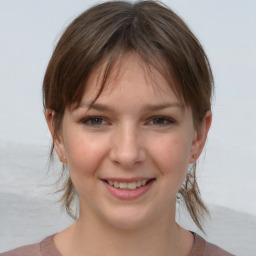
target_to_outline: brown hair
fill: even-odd
[[[97,95],[96,100],[103,90],[114,63],[130,51],[136,52],[146,63],[159,71],[166,79],[177,95],[186,105],[191,106],[195,127],[199,127],[207,111],[211,109],[211,97],[213,89],[213,78],[208,59],[200,43],[180,17],[167,7],[158,2],[150,1],[142,1],[133,3],[118,1],[101,3],[89,9],[76,18],[67,28],[60,39],[54,51],[46,71],[43,83],[43,91],[44,109],[52,109],[55,113],[53,121],[56,135],[60,130],[63,116],[66,108],[80,103],[86,82],[92,70],[104,61],[107,63],[105,68],[100,90]],[[195,165],[192,171],[188,173],[187,178],[180,190],[178,198],[182,197],[191,216],[198,227],[203,231],[202,220],[209,212],[202,200],[196,180]],[[62,200],[69,215],[73,216],[71,205],[75,196],[75,189],[69,176],[62,189],[64,192]],[[53,155],[53,145],[51,155]]]

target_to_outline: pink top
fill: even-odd
[[[42,242],[30,245],[27,245],[4,253],[0,253],[1,256],[62,256],[60,252],[57,249],[54,243],[53,238],[54,234],[50,236],[46,237]],[[194,244],[191,252],[189,256],[231,256],[233,255],[229,253],[218,247],[217,246],[207,242],[200,236],[194,232],[190,232],[194,235]]]

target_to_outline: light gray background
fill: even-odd
[[[215,99],[213,103],[213,124],[206,147],[206,152],[200,157],[199,182],[204,200],[209,204],[222,206],[240,213],[250,219],[251,227],[250,232],[256,236],[255,228],[256,204],[256,187],[255,183],[256,173],[256,117],[255,113],[256,105],[255,97],[256,93],[255,79],[256,67],[256,35],[255,31],[256,19],[256,0],[174,0],[164,2],[176,11],[189,25],[192,30],[200,40],[208,55],[213,69],[216,88]],[[47,169],[47,154],[50,142],[50,136],[43,115],[41,88],[43,76],[54,46],[64,28],[82,11],[98,1],[58,0],[53,1],[11,0],[0,0],[0,203],[0,219],[13,215],[9,222],[15,220],[15,213],[20,216],[18,204],[22,199],[39,201],[52,199],[47,194],[51,189],[42,185],[47,183],[46,173]],[[1,224],[7,228],[8,221],[0,220],[0,240],[4,241],[7,231],[1,231]],[[27,223],[26,215],[23,213],[24,223]],[[18,226],[23,221],[16,216],[19,221]],[[28,223],[34,223],[32,217]],[[16,240],[19,245],[23,240]],[[5,246],[3,250],[11,247]]]

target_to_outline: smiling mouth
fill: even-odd
[[[144,186],[149,184],[149,183],[154,181],[156,179],[154,178],[152,179],[147,179],[131,182],[124,182],[118,181],[104,180],[107,184],[113,187],[118,188],[122,190],[136,190],[137,188],[144,187]]]

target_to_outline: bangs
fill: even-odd
[[[202,47],[187,26],[175,13],[161,5],[150,2],[140,2],[133,4],[125,2],[110,2],[101,4],[104,8],[100,9],[101,5],[92,8],[82,14],[70,24],[59,41],[56,47],[46,72],[43,89],[44,97],[44,107],[52,109],[57,113],[64,113],[66,107],[76,106],[80,104],[87,82],[89,76],[94,69],[105,63],[100,87],[95,100],[101,95],[115,63],[124,60],[126,55],[133,52],[139,55],[148,66],[148,70],[155,69],[162,75],[180,100],[192,108],[195,121],[200,122],[207,110],[210,110],[210,103],[213,81],[210,66]]]
[[[130,50],[129,52],[124,52],[118,55],[112,54],[108,54],[108,60],[106,56],[91,71],[100,70],[97,73],[97,81],[96,85],[94,89],[96,95],[89,107],[90,108],[97,100],[103,92],[107,86],[108,88],[110,81],[113,87],[118,86],[118,83],[112,83],[113,81],[117,81],[120,74],[126,71],[124,66],[126,61],[129,56],[133,55],[141,60],[145,65],[144,72],[151,78],[148,85],[152,87],[154,91],[161,90],[161,86],[156,80],[155,75],[154,77],[155,71],[159,73],[169,85],[180,102],[184,104],[184,100],[180,91],[178,91],[181,86],[177,86],[177,82],[171,72],[167,67],[162,57],[153,56],[149,59],[147,56],[143,56],[134,50]],[[81,103],[83,97],[86,96],[86,89],[91,86],[88,82],[91,75],[91,73],[86,77],[86,80],[81,83],[81,86],[78,86],[73,98],[67,105],[71,110],[77,109]]]

